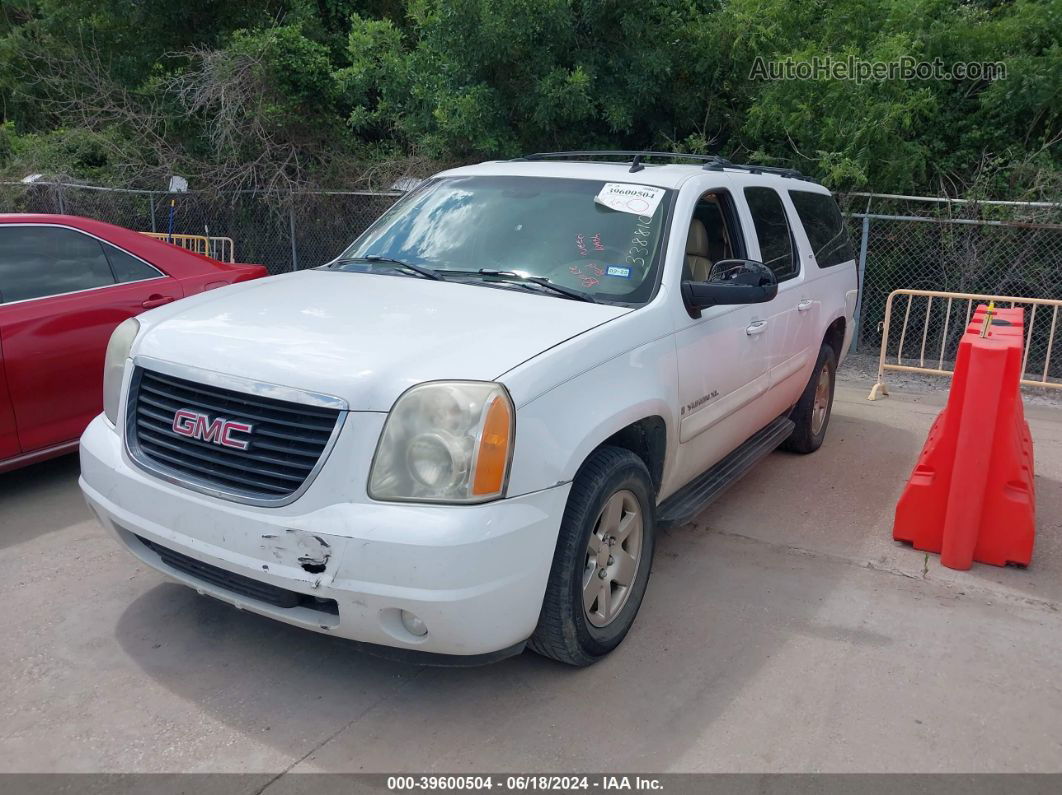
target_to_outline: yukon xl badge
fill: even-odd
[[[689,403],[682,407],[681,412],[681,416],[691,413],[719,395],[718,390],[713,390],[708,394],[703,396]]]
[[[250,433],[254,427],[250,424],[234,421],[219,417],[210,420],[208,415],[186,409],[179,409],[174,415],[172,426],[174,433],[187,437],[234,449],[245,450],[249,447],[249,440],[233,438],[232,433]]]

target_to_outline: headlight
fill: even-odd
[[[129,318],[120,324],[111,335],[106,351],[104,366],[103,385],[103,401],[105,415],[112,424],[116,426],[125,364],[128,358],[132,344],[139,331],[139,322],[134,318]]]
[[[374,457],[369,486],[369,496],[377,500],[461,503],[482,502],[503,496],[511,457],[514,426],[514,410],[507,392],[500,384],[484,382],[455,382],[428,382],[411,388],[400,397],[388,416]]]

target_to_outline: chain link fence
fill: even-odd
[[[839,196],[858,258],[862,289],[854,344],[860,353],[878,352],[887,296],[893,289],[906,288],[1050,298],[1060,298],[1059,280],[1062,275],[1062,204],[948,200],[942,198],[853,193]],[[30,183],[0,184],[0,212],[65,213],[95,218],[137,230],[232,237],[237,261],[264,264],[272,274],[317,266],[335,257],[397,199],[399,192],[316,191],[296,194],[283,201],[250,191],[223,196],[206,192],[168,193],[39,181]],[[921,301],[912,307],[907,327],[927,330],[930,339],[943,340],[945,349],[953,350],[961,333],[962,319],[947,315],[944,301],[926,307]],[[1045,364],[1047,334],[1031,335],[1029,370]],[[902,323],[894,322],[888,343],[889,352],[897,351]],[[923,336],[906,339],[902,356]],[[1051,364],[1052,376],[1062,367],[1062,355],[1056,355],[1060,365]],[[1036,323],[1051,323],[1052,317],[1043,312]]]
[[[235,242],[235,261],[265,265],[271,274],[318,266],[335,257],[394,202],[401,192],[364,192],[320,191],[295,194],[283,200],[247,191],[223,196],[211,193],[191,191],[179,194],[48,182],[0,184],[0,213],[62,213],[93,218],[139,231],[229,237]]]
[[[872,194],[850,194],[840,197],[858,259],[861,276],[861,291],[855,349],[866,354],[879,352],[888,293],[900,288],[1052,299],[1062,297],[1062,204],[1039,202],[981,202]],[[964,327],[966,302],[920,301],[896,303],[886,349],[889,360],[918,359],[925,340],[930,340],[934,360],[952,361]],[[1043,312],[1034,318],[1026,316],[1028,346],[1027,371],[1042,372],[1047,362],[1053,313]],[[1057,350],[1050,363],[1050,376],[1062,376],[1062,357]]]

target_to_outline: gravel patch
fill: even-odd
[[[926,375],[897,371],[886,371],[886,382],[889,390],[908,393],[923,394],[938,392],[947,392],[950,387],[951,380],[942,376]],[[852,353],[847,356],[837,374],[838,383],[853,385],[865,384],[868,395],[877,378],[878,354]],[[1023,402],[1027,405],[1062,407],[1062,390],[1047,389],[1032,387],[1022,387]]]

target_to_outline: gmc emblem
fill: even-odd
[[[180,409],[175,413],[172,424],[172,429],[176,434],[230,448],[241,450],[246,450],[249,446],[249,440],[233,438],[231,433],[251,433],[253,425],[216,417],[211,421],[208,415],[185,409]]]

